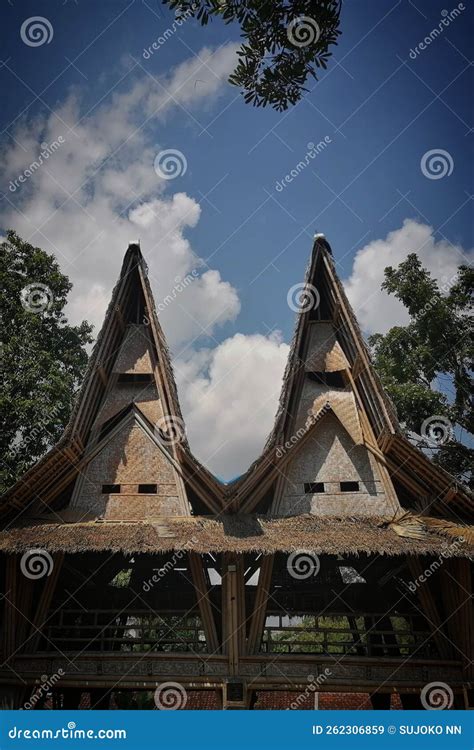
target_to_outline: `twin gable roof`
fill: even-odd
[[[0,508],[7,519],[18,512],[41,511],[54,506],[76,481],[79,473],[100,440],[97,422],[101,407],[115,377],[114,366],[130,326],[145,326],[150,358],[149,370],[161,405],[166,451],[180,478],[199,498],[207,513],[258,511],[260,501],[277,480],[281,467],[279,448],[288,445],[285,460],[289,460],[301,448],[301,444],[291,442],[293,435],[300,429],[305,378],[308,368],[330,372],[344,371],[348,388],[347,397],[321,396],[316,403],[311,430],[318,430],[324,415],[331,410],[355,441],[362,441],[409,496],[431,497],[431,509],[442,515],[452,511],[465,515],[473,511],[473,499],[451,476],[434,465],[401,435],[393,406],[385,394],[375,371],[355,317],[336,272],[331,249],[323,236],[317,235],[304,282],[304,289],[317,291],[318,305],[301,306],[283,383],[279,407],[274,426],[262,454],[242,477],[228,485],[220,482],[192,455],[183,429],[179,440],[166,441],[166,431],[184,425],[168,350],[155,308],[144,259],[137,244],[130,245],[125,255],[119,279],[116,285],[71,418],[60,441],[5,494]],[[327,335],[320,335],[327,325]],[[140,414],[140,419],[147,421],[146,415]]]

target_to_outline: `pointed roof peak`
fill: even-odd
[[[313,253],[315,253],[318,248],[322,248],[325,251],[331,256],[333,255],[332,249],[324,234],[322,233],[314,233]]]
[[[140,262],[144,260],[142,254],[139,240],[134,240],[129,242],[127,250],[124,256],[124,267],[130,259]]]

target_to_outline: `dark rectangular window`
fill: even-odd
[[[152,382],[152,373],[121,373],[118,377],[118,383],[122,384],[144,384]]]
[[[121,491],[121,485],[119,484],[106,484],[102,485],[102,493],[105,494],[119,494]]]
[[[346,481],[340,483],[340,488],[341,492],[358,492],[359,490],[359,482],[355,481]]]
[[[315,482],[317,483],[305,483],[304,486],[305,494],[325,493],[324,483],[320,482]]]
[[[341,388],[345,387],[345,384],[342,372],[336,371],[338,372],[308,372],[307,374],[311,380],[328,386],[332,388]]]
[[[139,484],[138,487],[138,492],[141,494],[156,494],[157,492],[157,484]]]
[[[237,682],[227,682],[227,700],[233,702],[239,701],[243,701],[244,697],[244,683],[235,681]]]

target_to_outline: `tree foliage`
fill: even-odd
[[[473,486],[473,452],[469,445],[469,437],[474,431],[473,388],[472,372],[474,347],[473,308],[474,270],[466,266],[459,267],[457,276],[441,287],[422,266],[417,254],[410,254],[407,259],[396,268],[386,267],[383,288],[402,302],[410,315],[408,326],[395,326],[386,335],[376,334],[369,339],[374,354],[374,363],[406,429],[421,435],[421,443],[433,451],[433,460],[455,476]]]
[[[218,17],[228,24],[236,22],[240,25],[243,43],[238,52],[238,64],[229,79],[229,83],[242,88],[245,101],[256,106],[270,105],[281,112],[300,100],[305,89],[304,85],[309,75],[316,79],[319,67],[325,69],[331,53],[329,47],[338,42],[341,0],[162,0],[177,12],[177,18],[196,17],[204,26],[214,17]]]
[[[0,316],[2,328],[1,355],[1,372],[2,384],[0,400],[1,440],[2,462],[0,468],[0,487],[2,491],[8,487],[58,440],[69,418],[76,392],[81,382],[88,359],[85,346],[92,341],[91,335],[92,327],[84,321],[78,326],[69,326],[63,311],[72,285],[60,269],[53,256],[29,244],[11,231],[0,245],[0,274],[3,291],[0,307]]]

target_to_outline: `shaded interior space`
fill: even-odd
[[[144,555],[117,555],[106,557],[100,554],[87,553],[80,556],[71,556],[65,560],[37,650],[81,653],[94,652],[110,652],[120,654],[140,652],[175,653],[203,653],[208,650],[188,560],[186,553],[174,553],[150,556]]]
[[[380,557],[326,556],[320,558],[313,573],[303,579],[298,579],[302,574],[301,568],[288,565],[289,557],[279,554],[275,558],[260,651],[266,654],[311,654],[337,657],[352,656],[386,658],[402,658],[414,655],[426,658],[439,658],[439,653],[431,634],[430,625],[421,612],[420,603],[407,587],[411,577],[406,564],[394,570],[392,561]],[[308,565],[314,564],[308,556]]]

